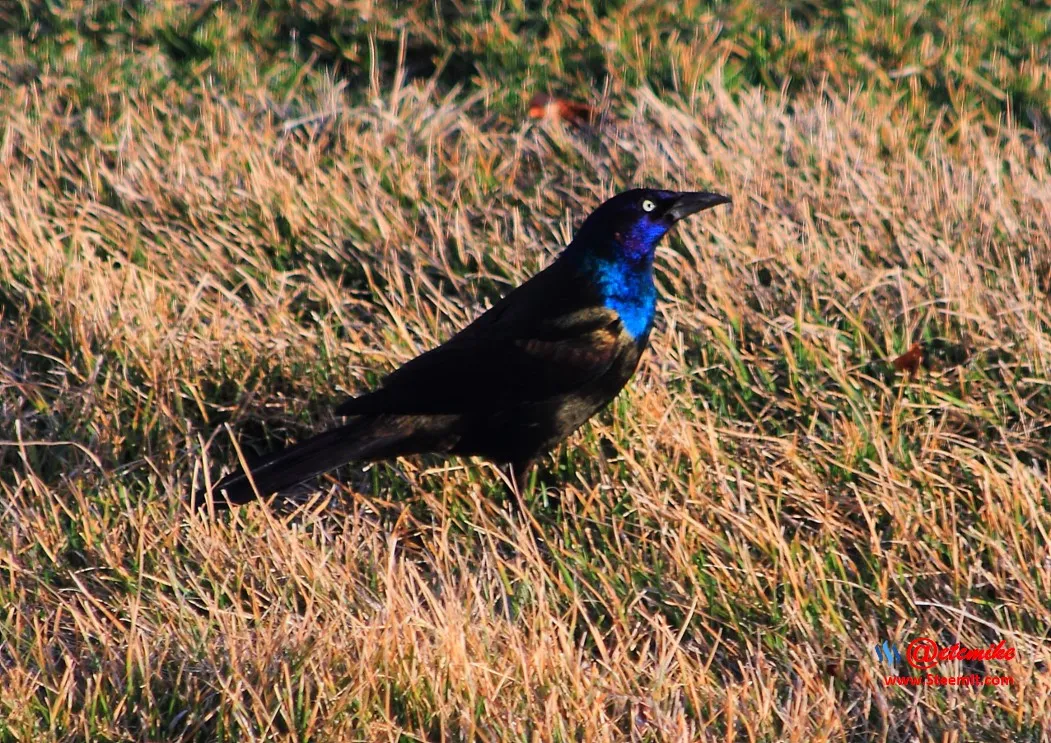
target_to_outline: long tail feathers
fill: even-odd
[[[409,453],[416,449],[412,427],[402,422],[372,418],[360,418],[351,423],[323,432],[304,441],[279,451],[249,466],[250,477],[240,470],[224,478],[214,486],[210,497],[216,508],[248,503],[258,496],[264,497],[284,491],[304,481],[355,460],[368,460]],[[208,501],[209,494],[203,491],[194,496],[195,508],[203,508]]]

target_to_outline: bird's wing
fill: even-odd
[[[536,325],[520,335],[507,335],[498,323],[491,331],[457,336],[446,343],[410,361],[389,375],[377,391],[344,402],[336,411],[342,415],[376,414],[383,413],[416,414],[468,413],[494,410],[510,404],[541,401],[572,392],[607,372],[622,354],[635,346],[624,330],[615,311],[602,307],[591,307],[560,316]]]

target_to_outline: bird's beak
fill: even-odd
[[[685,192],[677,196],[671,206],[667,209],[666,214],[674,221],[679,221],[685,217],[721,204],[732,202],[730,197],[716,193],[708,192]]]

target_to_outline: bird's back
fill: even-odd
[[[450,453],[481,455],[497,461],[511,462],[531,459],[569,435],[618,393],[634,372],[646,341],[629,336],[616,311],[606,306],[595,284],[576,262],[563,257],[503,298],[444,344],[412,360],[388,376],[378,390],[347,401],[336,411],[343,415],[456,415],[450,425],[458,430],[450,443]]]

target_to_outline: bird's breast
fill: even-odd
[[[624,329],[634,341],[645,343],[653,322],[656,303],[656,291],[653,283],[652,264],[648,263],[641,265],[620,261],[612,261],[599,266],[595,272],[595,280],[604,305],[617,313]]]
[[[625,331],[631,336],[632,340],[645,342],[652,327],[655,311],[655,297],[651,296],[631,296],[625,297],[613,296],[606,298],[606,306],[615,311],[620,319]]]

